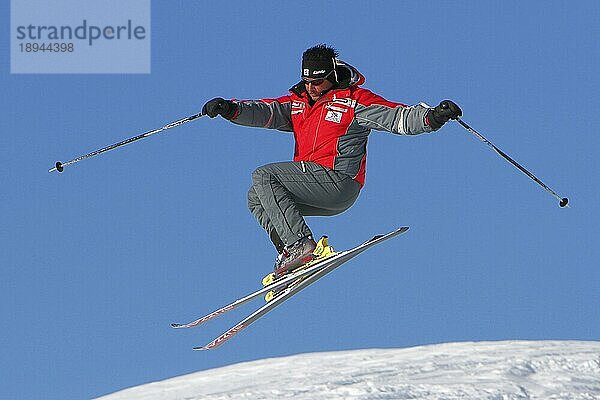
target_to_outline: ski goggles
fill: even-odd
[[[306,85],[311,84],[317,86],[322,84],[334,71],[333,70],[328,73],[328,74],[321,78],[306,78],[304,77],[302,78],[302,82]]]

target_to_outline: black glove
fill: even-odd
[[[428,111],[427,116],[427,120],[430,127],[434,130],[439,129],[443,125],[450,119],[456,119],[462,115],[462,111],[457,104],[450,100],[443,100],[439,105],[432,109]]]
[[[220,114],[224,118],[230,120],[234,116],[237,111],[237,106],[234,102],[220,98],[214,98],[205,104],[202,109],[202,113],[209,116],[211,118],[213,118]]]

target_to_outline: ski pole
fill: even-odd
[[[465,129],[473,134],[492,149],[506,160],[512,164],[525,174],[531,179],[538,184],[559,201],[559,206],[564,207],[568,205],[568,198],[559,196],[555,191],[550,188],[534,175],[501,150],[492,143],[482,135],[459,118],[456,118],[456,121],[465,128]]]
[[[115,149],[122,146],[129,144],[141,139],[146,138],[157,133],[173,128],[206,115],[201,112],[190,116],[170,123],[160,128],[149,131],[108,146],[71,160],[64,163],[57,161],[54,167],[49,170],[49,172],[58,171],[59,173],[63,171],[66,166],[77,163],[81,161]]]

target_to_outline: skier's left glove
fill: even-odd
[[[237,106],[234,102],[220,98],[214,98],[205,104],[202,109],[202,113],[209,116],[211,118],[213,118],[220,114],[224,118],[229,120],[234,117],[237,111]]]
[[[429,126],[434,130],[441,128],[449,119],[456,119],[462,115],[462,111],[457,104],[450,100],[444,100],[437,106],[429,110],[426,115],[426,119]]]

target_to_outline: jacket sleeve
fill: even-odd
[[[404,135],[414,135],[427,132],[432,132],[433,130],[426,122],[425,115],[431,108],[422,103],[417,105],[409,106],[399,103],[389,101],[361,87],[355,108],[355,119],[359,125],[367,128]]]
[[[275,99],[252,100],[236,101],[238,109],[231,121],[236,124],[253,127],[259,127],[289,132],[293,131],[291,119],[291,100],[289,96],[285,96]]]

